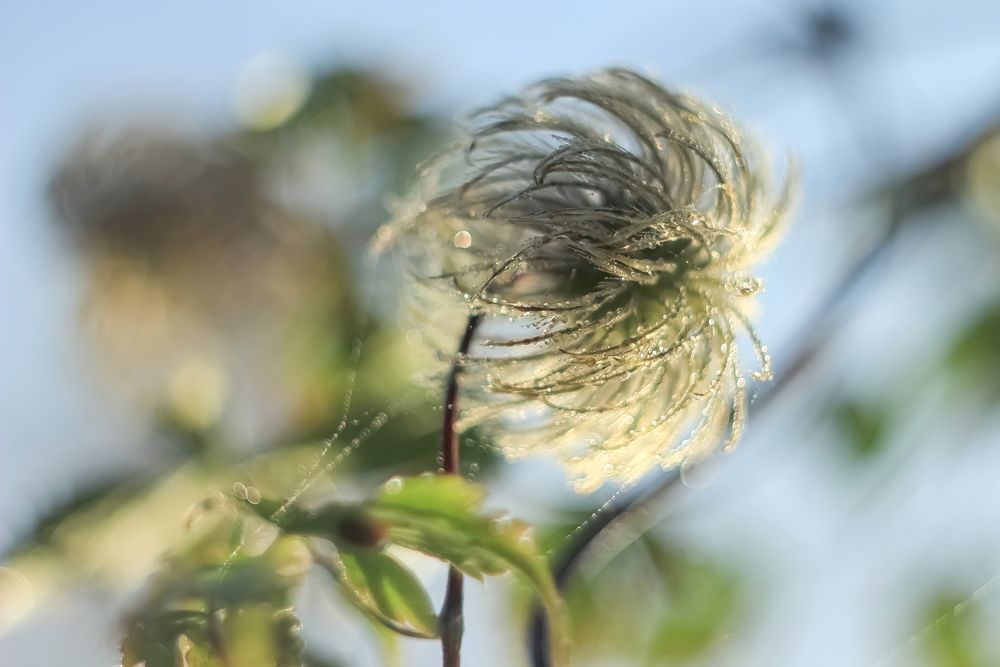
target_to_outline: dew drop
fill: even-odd
[[[394,495],[398,494],[403,490],[404,480],[398,476],[394,476],[385,482],[384,489],[387,494]]]
[[[506,517],[501,517],[490,520],[488,527],[490,532],[496,535],[502,534],[511,524],[511,520]]]
[[[258,505],[262,498],[262,494],[256,487],[250,486],[245,488],[245,497],[246,501],[253,505]]]

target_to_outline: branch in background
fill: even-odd
[[[786,370],[778,375],[778,379],[761,392],[757,400],[750,408],[755,412],[760,412],[818,358],[838,329],[838,325],[843,322],[840,311],[899,237],[899,231],[905,218],[905,212],[897,197],[893,197],[888,221],[879,237],[864,254],[857,258],[820,304],[806,320]],[[649,480],[591,519],[553,564],[554,579],[560,592],[566,591],[580,564],[597,543],[610,533],[612,528],[638,514],[644,514],[673,489],[681,478],[678,470],[655,472]],[[536,607],[530,620],[529,633],[530,651],[533,667],[548,667],[548,633],[544,612]]]

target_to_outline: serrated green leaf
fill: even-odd
[[[341,551],[338,558],[317,559],[318,563],[331,570],[351,602],[382,624],[400,634],[425,638],[435,638],[438,632],[438,620],[428,593],[412,571],[390,555],[375,549],[346,549]]]
[[[456,475],[435,475],[427,473],[418,476],[406,477],[398,476],[388,479],[375,499],[375,504],[379,507],[387,509],[403,509],[409,513],[463,520],[469,518],[469,512],[478,509],[487,494],[484,489]]]
[[[358,505],[335,503],[313,510],[291,508],[274,521],[286,531],[318,536],[333,542],[343,554],[379,554],[379,550],[359,548],[358,534],[378,535],[377,544],[388,543],[423,553],[453,565],[466,575],[480,580],[514,571],[528,581],[541,600],[550,620],[554,665],[564,665],[568,658],[568,635],[563,604],[549,572],[548,563],[530,536],[528,524],[496,514],[483,514],[481,507],[486,494],[482,488],[459,476],[423,474],[415,477],[395,477],[389,480],[372,500]],[[388,599],[378,600],[365,588],[371,583],[365,578],[366,586],[353,586],[346,590],[355,602],[372,613],[387,626],[411,635],[413,629],[398,625],[398,619],[379,606],[389,603]],[[396,576],[375,573],[379,565],[397,570],[401,566],[392,559],[384,560],[362,555],[364,566],[359,562],[351,563],[354,578]],[[272,500],[262,500],[250,508],[265,519],[274,516],[281,504]],[[345,563],[325,562],[321,554],[314,553],[318,563],[344,579]],[[352,525],[350,532],[343,529],[348,522]],[[371,531],[359,530],[367,525]]]
[[[415,477],[395,477],[389,480],[369,505],[370,514],[385,523],[388,541],[415,550],[451,563],[467,575],[480,580],[484,577],[504,574],[511,569],[506,559],[495,554],[487,544],[499,535],[515,541],[524,536],[528,527],[525,523],[496,516],[490,517],[478,513],[486,494],[481,488],[458,476],[425,474]]]
[[[568,658],[568,640],[563,603],[552,580],[547,562],[529,535],[527,523],[498,516],[486,516],[478,512],[486,493],[482,489],[461,477],[448,475],[423,475],[418,477],[391,479],[368,507],[371,515],[384,521],[387,527],[387,541],[449,562],[469,576],[498,575],[513,570],[526,579],[538,594],[550,618],[553,655],[553,665],[564,665]]]

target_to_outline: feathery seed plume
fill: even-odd
[[[770,356],[746,316],[761,282],[746,271],[773,246],[787,208],[789,186],[773,189],[763,155],[718,108],[667,89],[631,71],[612,69],[573,79],[549,79],[472,116],[468,136],[422,169],[417,189],[375,239],[376,251],[391,245],[414,281],[410,306],[424,339],[449,360],[468,313],[486,315],[485,338],[464,360],[462,425],[483,424],[509,458],[548,453],[563,462],[579,492],[589,492],[607,481],[630,485],[655,466],[670,468],[697,461],[737,443],[746,420],[747,388],[737,344],[748,340],[758,359],[753,379],[771,378]]]

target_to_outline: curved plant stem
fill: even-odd
[[[760,412],[816,358],[833,336],[837,327],[839,312],[858,286],[898,238],[905,211],[898,200],[893,200],[887,223],[879,238],[859,257],[855,260],[816,309],[807,319],[786,369],[773,384],[761,393],[752,407],[754,412]],[[558,591],[565,592],[578,566],[595,544],[610,532],[610,528],[634,513],[645,511],[669,492],[681,478],[677,470],[655,472],[649,480],[592,518],[553,563],[553,575]],[[533,667],[549,667],[548,634],[544,612],[537,608],[531,618],[529,628],[530,653]]]
[[[455,426],[459,394],[458,377],[461,371],[464,356],[468,353],[475,332],[481,320],[481,315],[473,314],[469,318],[449,375],[445,393],[445,397],[441,447],[441,473],[446,474],[459,474],[459,444]],[[445,596],[440,614],[440,633],[444,667],[459,667],[461,663],[461,644],[464,625],[463,616],[463,574],[452,565],[449,570]]]

